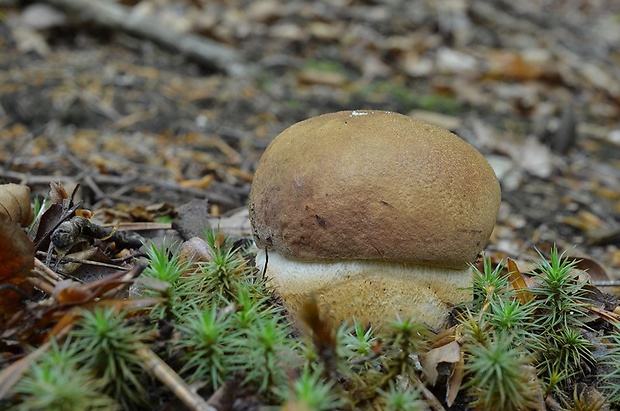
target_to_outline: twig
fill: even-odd
[[[445,409],[440,402],[435,396],[420,380],[417,376],[410,377],[412,383],[425,398],[430,408],[434,411],[445,411]]]
[[[620,287],[620,280],[594,280],[593,279],[592,284],[599,288],[606,287]]]
[[[139,277],[146,267],[146,264],[140,262],[136,262],[133,267],[122,276],[119,281],[121,284],[107,291],[100,296],[103,298],[117,298],[125,292],[130,286],[135,278]]]
[[[198,198],[207,198],[210,202],[218,204],[224,207],[231,208],[237,207],[241,202],[241,197],[246,194],[244,188],[233,187],[217,181],[213,181],[207,189],[200,189],[189,187],[185,187],[174,181],[134,175],[114,176],[93,173],[89,175],[96,184],[112,184],[122,186],[119,191],[106,196],[107,199],[122,200],[127,199],[119,196],[119,193],[129,191],[134,187],[130,185],[147,184],[183,194],[194,196]],[[47,185],[53,181],[67,183],[77,181],[76,177],[59,175],[41,176],[18,172],[10,171],[3,171],[0,176],[21,181],[25,184],[31,185]]]
[[[202,65],[222,71],[232,76],[241,76],[247,73],[247,65],[236,51],[224,45],[195,35],[181,33],[167,26],[157,19],[149,16],[132,13],[130,8],[109,1],[93,0],[45,0],[49,3],[59,8],[80,14],[100,25],[123,31],[139,37],[148,39],[162,46],[176,51]]]
[[[64,256],[62,259],[63,263],[77,263],[85,265],[95,266],[108,268],[121,271],[129,271],[130,268],[122,266],[96,261],[85,259],[68,257]]]
[[[45,282],[42,278],[32,277],[27,277],[27,281],[33,286],[39,289],[44,292],[48,295],[52,295],[54,292],[55,287],[50,284],[51,283]]]
[[[61,277],[55,272],[42,262],[39,259],[35,258],[34,261],[34,267],[40,270],[47,276],[52,280],[48,280],[53,283],[53,281],[61,281],[64,279]]]
[[[614,325],[617,325],[620,321],[620,315],[616,314],[615,312],[611,312],[603,309],[600,309],[594,306],[587,306],[586,308],[590,311],[598,315],[605,320],[610,323]]]
[[[169,388],[190,410],[203,411],[217,411],[217,409],[207,404],[202,397],[191,391],[187,385],[174,370],[173,370],[153,352],[149,348],[143,347],[136,350],[136,354],[144,361],[144,366],[150,370],[155,377]]]

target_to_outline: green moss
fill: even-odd
[[[486,260],[480,271],[474,269],[473,300],[464,306],[458,327],[445,335],[435,336],[426,326],[407,318],[394,318],[378,329],[361,324],[332,324],[322,316],[315,304],[303,324],[287,316],[259,272],[252,266],[245,251],[213,231],[208,235],[209,263],[186,263],[169,247],[147,247],[150,264],[145,271],[141,297],[164,297],[164,301],[153,310],[121,311],[102,307],[82,312],[74,330],[64,344],[53,345],[49,353],[34,363],[15,387],[13,401],[16,409],[90,409],[112,409],[117,406],[135,409],[153,408],[154,394],[165,391],[144,367],[135,350],[143,346],[158,354],[185,381],[204,388],[200,393],[206,398],[219,390],[233,389],[235,396],[249,395],[266,406],[328,410],[418,410],[427,407],[421,390],[433,390],[438,399],[446,396],[437,387],[423,386],[427,374],[419,359],[447,341],[458,341],[465,375],[458,399],[474,409],[534,410],[542,399],[550,395],[569,409],[579,409],[584,399],[579,382],[588,381],[611,405],[619,406],[620,337],[617,331],[590,330],[584,321],[590,299],[589,287],[580,280],[573,262],[554,248],[548,261],[541,257],[535,272],[536,283],[519,295],[506,271]],[[457,365],[445,362],[444,378],[437,386],[446,386],[446,376],[455,373]]]

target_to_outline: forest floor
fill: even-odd
[[[151,42],[130,36],[122,28],[97,25],[85,15],[39,6],[1,8],[0,31],[0,152],[1,176],[8,182],[25,182],[43,196],[50,181],[60,181],[69,187],[81,182],[80,196],[89,208],[140,207],[166,203],[169,211],[193,198],[208,198],[214,216],[245,206],[253,171],[264,148],[276,134],[297,121],[323,113],[345,109],[376,109],[396,111],[432,121],[457,133],[488,157],[503,185],[503,204],[489,251],[516,258],[552,242],[600,262],[614,278],[620,276],[620,122],[620,47],[619,6],[600,1],[550,2],[452,1],[441,6],[429,1],[360,2],[349,0],[317,2],[288,1],[283,7],[276,0],[216,2],[134,2],[132,15],[162,20],[161,30],[193,34],[229,47],[247,71],[235,76],[183,57],[178,50],[163,50]]]
[[[31,4],[0,0],[0,180],[29,185],[35,195],[46,196],[51,182],[60,182],[70,191],[79,183],[78,197],[100,222],[160,221],[163,216],[179,219],[179,207],[193,199],[208,200],[208,219],[235,237],[251,237],[245,211],[253,173],[262,152],[274,136],[295,122],[327,112],[350,109],[389,110],[411,115],[450,129],[482,152],[493,166],[502,184],[502,203],[496,227],[486,251],[496,262],[508,256],[525,266],[554,243],[585,261],[595,282],[620,278],[620,3],[595,0],[564,1],[406,0],[374,1],[346,0],[302,1],[252,0],[178,1],[123,1],[127,18],[160,22],[155,31],[217,43],[233,56],[230,61],[200,59],[174,45],[163,47],[150,40],[132,35],[131,24],[102,23],[91,13],[74,9],[71,1],[53,1]]]
[[[235,77],[211,70],[118,29],[98,26],[87,19],[28,8],[6,8],[0,30],[0,127],[2,176],[9,182],[26,182],[43,195],[49,182],[81,183],[81,196],[89,207],[139,206],[167,202],[176,207],[194,197],[210,199],[215,215],[246,205],[251,176],[263,149],[276,134],[293,123],[318,114],[345,109],[386,109],[429,119],[455,132],[488,156],[502,182],[504,200],[490,249],[515,257],[549,241],[574,250],[575,255],[591,256],[617,276],[619,267],[620,157],[619,7],[596,1],[564,2],[523,2],[519,6],[501,1],[449,2],[440,7],[425,1],[393,1],[382,4],[349,1],[323,2],[287,2],[286,7],[273,0],[224,2],[194,3],[138,2],[134,12],[163,20],[162,29],[198,34],[230,47],[252,71]],[[165,180],[165,185],[150,184],[148,179]]]

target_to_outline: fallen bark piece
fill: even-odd
[[[150,40],[162,46],[178,52],[201,65],[221,71],[231,76],[242,76],[248,71],[248,66],[238,52],[233,49],[214,41],[191,34],[186,34],[172,29],[157,19],[152,17],[132,13],[131,8],[110,2],[97,0],[44,0],[62,10],[77,13],[100,25],[120,30],[136,36]]]

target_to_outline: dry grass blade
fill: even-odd
[[[515,289],[517,298],[518,298],[521,304],[525,304],[533,299],[533,295],[528,289],[526,282],[524,278],[516,264],[512,259],[508,258],[507,262],[508,262],[509,279],[511,286]]]
[[[587,309],[592,312],[598,315],[603,319],[609,323],[613,325],[618,326],[619,323],[620,325],[620,315],[614,312],[612,312],[592,306],[588,306]]]

